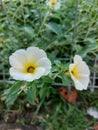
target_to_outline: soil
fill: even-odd
[[[0,126],[0,130],[43,130],[39,127],[35,126],[22,126],[18,124],[5,123],[1,123]]]

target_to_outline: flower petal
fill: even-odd
[[[19,80],[23,80],[30,81],[30,82],[36,79],[38,79],[44,74],[45,70],[45,69],[41,67],[37,68],[35,73],[34,74],[28,73],[23,73],[23,72],[18,70],[15,68],[11,67],[10,70],[10,74],[14,79]]]
[[[16,80],[24,80],[25,79],[25,75],[27,75],[20,70],[13,67],[11,67],[9,71],[11,76]]]
[[[73,77],[74,85],[75,83],[75,88],[78,90],[86,90],[87,88],[87,86],[85,86],[80,82],[78,81],[80,80],[78,80]]]
[[[30,82],[36,79],[38,79],[42,76],[44,75],[45,69],[41,67],[39,67],[35,70],[37,71],[33,74],[27,74],[26,78],[25,79],[25,80]],[[29,77],[28,78],[28,76],[29,76]]]
[[[45,72],[44,75],[47,75],[50,71],[51,67],[51,63],[49,59],[45,58],[43,58],[41,59],[37,62],[38,67],[39,66],[45,68]]]
[[[75,63],[78,63],[82,61],[82,59],[79,55],[75,55],[74,60]]]
[[[50,7],[51,8],[56,10],[60,8],[61,2],[60,0],[46,0],[46,5]]]
[[[47,75],[50,71],[51,67],[51,63],[49,59],[47,57],[46,53],[44,52],[45,51],[36,47],[30,47],[28,48],[26,49],[28,50],[21,49],[12,54],[9,59],[10,63],[12,67],[10,69],[10,74],[14,79],[19,80],[23,80],[30,81],[30,82],[41,77],[42,76]],[[30,71],[27,69],[31,68],[30,69],[34,68],[34,71]]]
[[[9,59],[10,65],[16,68],[23,68],[24,64],[26,64],[27,60],[26,57],[26,53],[24,49],[19,49],[21,50],[18,50],[9,57]]]
[[[57,10],[60,8],[60,2],[58,2],[56,6],[55,5],[54,9]]]
[[[78,72],[82,74],[85,74],[90,75],[90,71],[87,65],[84,61],[80,62],[79,63],[77,66],[78,69],[79,67],[79,71]]]
[[[71,77],[74,82],[76,89],[81,90],[82,90],[85,89],[83,90],[87,89],[87,87],[89,83],[90,77],[89,78],[90,74],[90,71],[87,65],[82,59],[80,56],[76,55],[75,55],[74,59],[74,63],[69,65],[69,70]]]
[[[87,110],[87,112],[88,114],[96,119],[98,119],[98,112],[96,108],[94,107],[89,107]]]
[[[32,62],[36,61],[36,62],[40,59],[44,57],[47,57],[46,53],[44,52],[46,51],[42,51],[44,50],[37,48],[39,47],[29,47],[28,49],[27,47],[26,53],[28,61],[28,62],[32,61]]]
[[[84,87],[84,89],[87,88],[88,84],[89,84],[89,80],[90,80],[88,75],[79,75],[79,77],[78,82],[79,80],[80,84],[81,82]]]
[[[74,75],[70,72],[72,80],[74,81],[76,89],[80,90],[87,89],[88,83],[89,85],[89,79],[90,81],[89,76],[90,75],[84,74],[78,74],[78,79],[74,77]]]

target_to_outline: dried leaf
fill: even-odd
[[[59,90],[58,90],[60,95],[70,103],[74,103],[77,99],[78,97],[78,93],[76,89],[75,88],[70,91],[70,92],[64,87],[60,87]]]

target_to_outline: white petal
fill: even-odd
[[[55,5],[53,5],[51,4],[52,0],[46,0],[46,5],[50,7],[51,8],[56,10],[60,8],[61,1],[57,0]]]
[[[89,79],[90,73],[90,71],[87,65],[82,59],[80,56],[76,55],[75,55],[74,59],[74,63],[69,65],[69,70],[71,77],[74,82],[76,89],[80,90],[87,89],[89,83],[90,77]],[[75,70],[76,71],[76,75],[77,76],[73,75],[72,70]]]
[[[77,80],[71,72],[70,70],[71,77],[74,82],[76,89],[80,90],[84,90],[82,89],[86,90],[88,86],[90,80],[89,75],[85,74],[78,74],[78,78]]]
[[[70,75],[71,73],[71,77],[74,82],[76,89],[80,90],[84,90],[82,89],[86,90],[88,86],[90,80],[88,75],[84,74],[82,74],[78,75],[78,79],[77,80],[71,72]]]
[[[10,75],[16,80],[23,80],[31,82],[32,81],[36,79],[38,79],[42,76],[44,75],[45,69],[41,67],[37,68],[35,73],[34,74],[28,73],[23,73],[22,71],[16,70],[16,68],[11,67],[10,70]]]
[[[87,88],[82,85],[84,84],[80,84],[82,83],[77,80],[75,80],[74,84],[75,82],[75,88],[78,90],[86,90]]]
[[[28,61],[30,61],[35,62],[36,60],[36,62],[40,59],[44,57],[47,57],[46,53],[44,52],[46,51],[42,51],[44,50],[37,48],[39,47],[29,47],[28,49],[27,47],[26,53]]]
[[[88,86],[89,82],[89,76],[83,76],[85,77],[81,77],[78,79],[78,83],[81,84],[82,88],[80,88],[86,90]],[[78,86],[77,82],[75,81],[76,86]]]
[[[79,69],[78,73],[81,74],[85,74],[90,75],[90,71],[87,65],[83,60],[81,63],[80,61],[77,65],[77,68],[79,68],[78,71]]]
[[[69,66],[69,70],[71,73],[71,70],[77,65],[75,64],[70,64]]]
[[[81,56],[77,55],[75,55],[74,60],[75,63],[78,63],[82,61],[82,60]]]
[[[11,66],[17,68],[23,68],[24,65],[27,61],[26,57],[26,53],[24,49],[19,49],[21,50],[18,50],[9,57],[9,61]]]
[[[47,58],[44,58],[40,59],[37,63],[37,65],[44,68],[45,70],[44,76],[45,75],[47,75],[50,71],[51,67],[51,63],[49,59]]]
[[[23,80],[30,81],[30,82],[41,77],[42,76],[47,75],[50,71],[51,67],[51,63],[49,59],[48,59],[46,54],[43,50],[36,47],[28,47],[30,48],[26,48],[28,49],[26,50],[21,49],[12,54],[9,59],[10,63],[12,67],[10,69],[10,74],[14,79],[19,80]],[[24,70],[26,70],[28,66],[33,66],[33,64],[35,68],[35,72],[33,73],[28,73]]]
[[[82,90],[87,88],[80,82],[71,74],[71,77],[74,82],[75,86],[75,88],[78,90]]]
[[[35,70],[37,71],[33,74],[27,74],[27,77],[26,75],[25,80],[30,82],[36,79],[38,79],[42,76],[44,75],[45,69],[41,67],[39,67]]]
[[[24,80],[26,75],[26,74],[22,72],[22,71],[15,68],[11,67],[9,73],[10,71],[10,75],[14,78],[12,79],[19,80]]]
[[[87,75],[82,75],[80,74],[78,79],[79,83],[80,81],[82,85],[83,83],[84,87],[87,87],[89,83],[90,79],[91,78]]]
[[[56,9],[56,10],[60,8],[60,2],[58,2],[56,6],[53,8]]]
[[[96,119],[98,119],[98,112],[96,108],[95,107],[91,107],[87,109],[87,112],[88,114]]]

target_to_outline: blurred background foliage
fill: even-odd
[[[98,60],[98,0],[64,0],[61,1],[61,6],[59,10],[55,10],[49,9],[46,5],[46,0],[11,0],[7,1],[0,1],[0,86],[1,108],[5,112],[10,110],[6,108],[4,102],[7,97],[6,104],[9,106],[13,104],[16,99],[17,105],[14,105],[14,109],[21,108],[25,109],[23,104],[29,103],[33,105],[38,106],[37,111],[38,112],[42,104],[45,104],[46,108],[50,104],[55,104],[54,108],[52,112],[46,112],[45,116],[41,123],[47,130],[59,130],[59,128],[63,128],[61,130],[78,130],[79,128],[84,129],[94,124],[95,120],[92,121],[85,117],[86,109],[90,104],[98,107],[98,103],[95,100],[98,98],[96,93],[92,93],[87,91],[79,93],[80,99],[80,103],[78,102],[76,107],[69,104],[60,97],[57,90],[59,85],[54,83],[63,83],[63,85],[68,86],[70,79],[64,74],[68,69],[68,65],[75,54],[81,55],[87,62],[92,72],[98,70],[97,63],[93,66],[94,59],[97,58]],[[9,75],[9,62],[8,58],[14,51],[21,48],[26,48],[30,46],[36,46],[41,48],[45,50],[53,65],[52,72],[48,77],[44,77],[37,81],[31,84],[29,82],[26,86],[34,86],[28,88],[27,92],[24,88],[25,84],[21,82],[14,82]],[[42,102],[35,101],[38,96]],[[82,104],[82,108],[80,110],[78,109]],[[88,102],[88,97],[89,99],[89,105]],[[44,110],[48,111],[47,108]],[[43,100],[46,98],[48,100]],[[59,121],[62,119],[62,122]],[[19,86],[23,86],[22,88]]]

